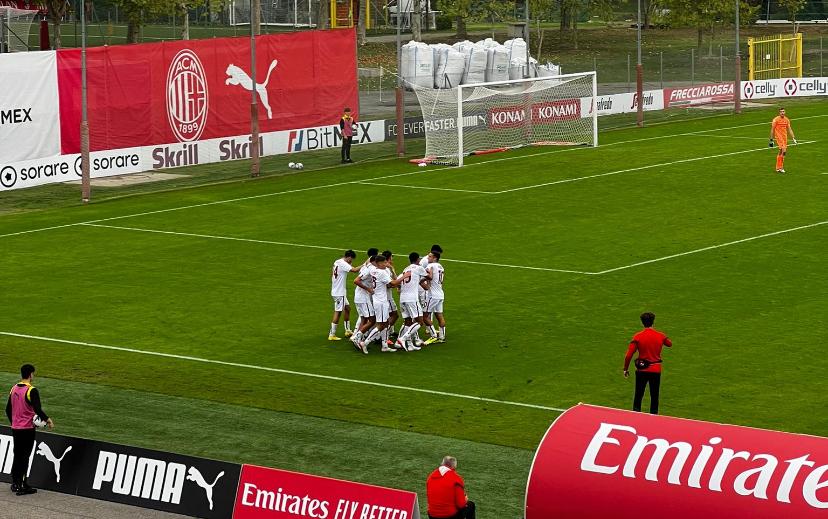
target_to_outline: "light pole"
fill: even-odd
[[[642,53],[641,47],[642,43],[641,12],[641,0],[638,0],[637,5],[637,53],[636,76],[637,122],[637,127],[643,127],[644,123],[643,104],[643,76]]]
[[[396,19],[397,25],[396,29],[397,65],[397,82],[395,91],[396,99],[396,123],[397,153],[398,157],[405,157],[404,124],[404,93],[402,80],[401,31],[401,21],[402,13],[401,2],[397,1],[397,14]]]
[[[739,35],[740,35],[740,0],[735,0],[736,9],[735,24],[735,69],[734,92],[734,110],[736,114],[741,114],[741,61]]]
[[[81,164],[82,172],[81,176],[82,194],[82,202],[85,204],[89,203],[91,196],[90,163],[90,143],[87,107],[87,68],[86,39],[85,0],[79,0],[81,16],[81,30],[82,34],[81,49],[81,121],[80,125],[81,143]]]
[[[526,72],[524,77],[527,78],[531,76],[530,65],[530,44],[529,46],[530,38],[530,13],[529,0],[525,0],[525,30],[524,32],[526,48]]]
[[[258,177],[260,172],[259,126],[258,117],[257,92],[254,87],[251,90],[251,141],[250,145],[251,163],[251,177]],[[259,4],[258,0],[251,0],[250,24],[251,26],[250,38],[251,60],[251,83],[255,87],[256,83],[256,46],[255,38],[258,31],[259,18],[258,14],[259,8]]]

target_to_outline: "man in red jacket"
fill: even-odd
[[[469,501],[465,492],[463,478],[456,472],[457,460],[451,456],[445,456],[440,466],[429,475],[426,482],[428,507],[428,515],[430,519],[475,519],[475,502]]]
[[[663,346],[671,347],[672,343],[666,335],[652,328],[656,316],[649,311],[640,315],[641,321],[645,329],[636,334],[630,342],[624,363],[624,378],[629,377],[629,366],[633,355],[637,350],[638,356],[635,361],[636,371],[636,383],[633,407],[633,411],[641,411],[642,400],[648,384],[650,388],[650,414],[658,414],[659,396],[662,358],[661,353]]]

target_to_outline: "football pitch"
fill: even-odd
[[[601,133],[599,148],[535,148],[469,159],[467,167],[420,167],[389,158],[322,170],[311,156],[303,173],[121,197],[86,206],[50,207],[0,217],[0,372],[7,387],[21,362],[36,364],[46,411],[53,415],[60,432],[417,490],[424,504],[424,478],[446,452],[454,454],[483,518],[519,518],[532,451],[557,413],[579,402],[629,409],[633,384],[622,377],[622,361],[641,312],[651,310],[675,346],[666,352],[661,402],[662,414],[828,436],[825,412],[828,272],[828,104],[811,101],[787,104],[799,145],[790,147],[784,175],[774,173],[775,150],[767,149],[772,108]],[[331,264],[346,248],[357,250],[359,263],[370,246],[394,251],[397,271],[404,269],[408,252],[426,253],[433,242],[444,247],[447,341],[416,352],[358,354],[349,341],[329,342]],[[289,157],[270,157],[264,165],[283,168]]]

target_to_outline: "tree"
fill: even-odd
[[[807,2],[806,0],[779,0],[780,6],[784,8],[788,14],[794,27],[794,33],[796,30],[796,16],[805,6]]]
[[[52,24],[53,28],[53,41],[55,49],[60,49],[62,45],[61,38],[61,21],[67,13],[70,4],[65,0],[46,0],[45,3],[48,10],[48,17]]]
[[[472,15],[472,0],[440,0],[439,5],[444,14],[455,18],[456,28],[456,36],[461,39],[466,39],[468,35],[466,27],[466,20]]]
[[[366,23],[369,6],[369,0],[356,0],[358,3],[358,20],[357,33],[358,45],[365,45],[366,41]]]
[[[412,36],[413,40],[418,41],[422,41],[422,9],[423,5],[421,0],[413,0],[413,11],[411,19],[411,24]]]
[[[697,47],[701,47],[704,33],[714,34],[715,27],[725,19],[731,18],[734,10],[731,0],[668,0],[667,5],[670,10],[670,17],[673,24],[695,27],[697,31]]]
[[[330,26],[330,12],[331,0],[319,0],[318,4],[317,23],[317,29],[328,29]]]

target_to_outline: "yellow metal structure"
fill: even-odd
[[[359,4],[358,0],[330,0],[330,23],[331,28],[347,28],[354,27],[355,23],[354,11],[359,8]],[[373,27],[373,21],[371,15],[371,4],[370,2],[367,10],[366,23],[366,28],[369,29]]]
[[[802,77],[802,33],[790,35],[781,35],[751,38],[748,39],[749,53],[749,80],[775,79],[793,77]]]

